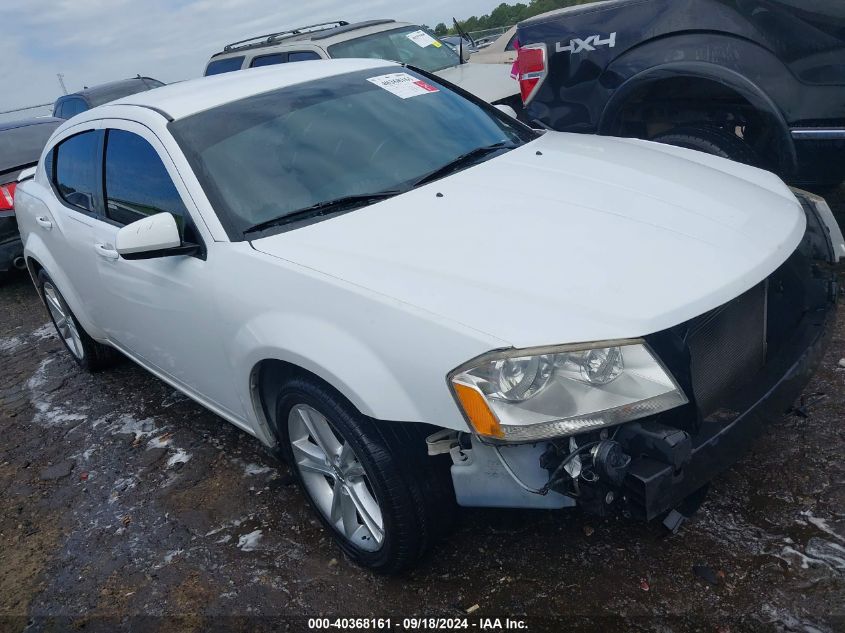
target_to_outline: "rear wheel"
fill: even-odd
[[[117,355],[114,349],[96,342],[84,330],[75,317],[53,281],[45,271],[41,270],[38,275],[39,291],[60,339],[68,351],[79,366],[89,371],[95,371],[105,368],[113,363]]]
[[[653,141],[699,151],[753,166],[759,166],[761,161],[754,149],[745,141],[730,131],[719,127],[702,125],[681,127],[659,134],[652,138]]]
[[[449,480],[442,477],[426,454],[424,430],[417,425],[397,423],[380,424],[363,415],[330,388],[305,378],[293,378],[284,386],[276,412],[277,429],[283,452],[306,496],[343,551],[356,563],[380,573],[397,573],[415,564],[450,523],[454,500]]]

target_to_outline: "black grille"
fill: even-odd
[[[705,418],[724,404],[724,399],[741,387],[764,367],[766,356],[766,325],[767,283],[764,282],[731,302],[693,321],[690,325],[687,341],[691,356],[691,371],[694,394],[700,412]]]

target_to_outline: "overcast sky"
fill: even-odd
[[[434,25],[439,22],[449,22],[454,14],[459,19],[491,12],[502,0],[424,0],[420,2],[402,2],[398,0],[303,0],[296,2],[289,0],[3,0],[3,32],[0,41],[0,111],[53,101],[61,92],[55,73],[63,73],[69,92],[102,82],[143,74],[167,82],[200,76],[209,57],[227,43],[250,36],[318,22],[341,19],[349,21],[384,18]]]

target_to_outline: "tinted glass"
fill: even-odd
[[[319,203],[333,201],[346,196],[409,188],[415,181],[470,151],[497,143],[520,144],[536,137],[535,133],[480,101],[467,99],[433,81],[399,67],[386,67],[323,79],[264,93],[211,109],[169,124],[172,132],[188,158],[232,240],[244,239],[243,231],[259,223],[275,219]],[[379,85],[386,75],[397,73],[425,85],[404,86],[414,95],[404,98]]]
[[[52,151],[48,152],[44,159],[44,165],[45,171],[47,178],[50,182],[54,182],[55,164],[55,150],[50,150]]]
[[[205,76],[220,74],[240,70],[244,60],[244,56],[239,56],[210,62],[205,71]]]
[[[72,137],[59,144],[56,148],[55,183],[62,198],[69,204],[86,211],[94,212],[94,193],[97,188],[97,173],[96,164],[98,137],[97,133],[93,131],[88,131]]]
[[[62,118],[68,119],[76,115],[88,110],[88,107],[84,100],[77,98],[69,99],[64,102],[62,110]]]
[[[512,51],[516,50],[516,47],[517,35],[514,35],[508,42],[505,49],[507,51]]]
[[[281,64],[286,62],[286,53],[279,53],[277,54],[265,55],[253,58],[250,67],[258,67]]]
[[[291,62],[318,60],[322,59],[319,54],[313,51],[297,51],[289,53],[288,61]]]
[[[135,134],[120,130],[109,130],[106,141],[105,164],[105,186],[106,214],[109,219],[124,225],[157,213],[168,212],[174,214],[181,229],[187,214],[181,198],[157,152],[146,140]]]
[[[329,49],[330,57],[335,58],[371,58],[391,60],[415,66],[431,72],[458,65],[461,61],[455,51],[418,26],[410,26],[365,36],[333,45]]]

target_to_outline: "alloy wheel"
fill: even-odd
[[[56,328],[60,336],[70,351],[77,359],[81,360],[84,356],[84,351],[81,337],[78,331],[74,320],[67,306],[53,285],[49,282],[45,282],[43,287],[46,305],[53,319]]]
[[[299,404],[291,409],[288,418],[288,429],[294,460],[304,486],[317,508],[337,532],[358,548],[371,552],[379,550],[384,543],[385,533],[383,516],[365,469],[347,440],[340,435],[323,414],[309,405]]]

